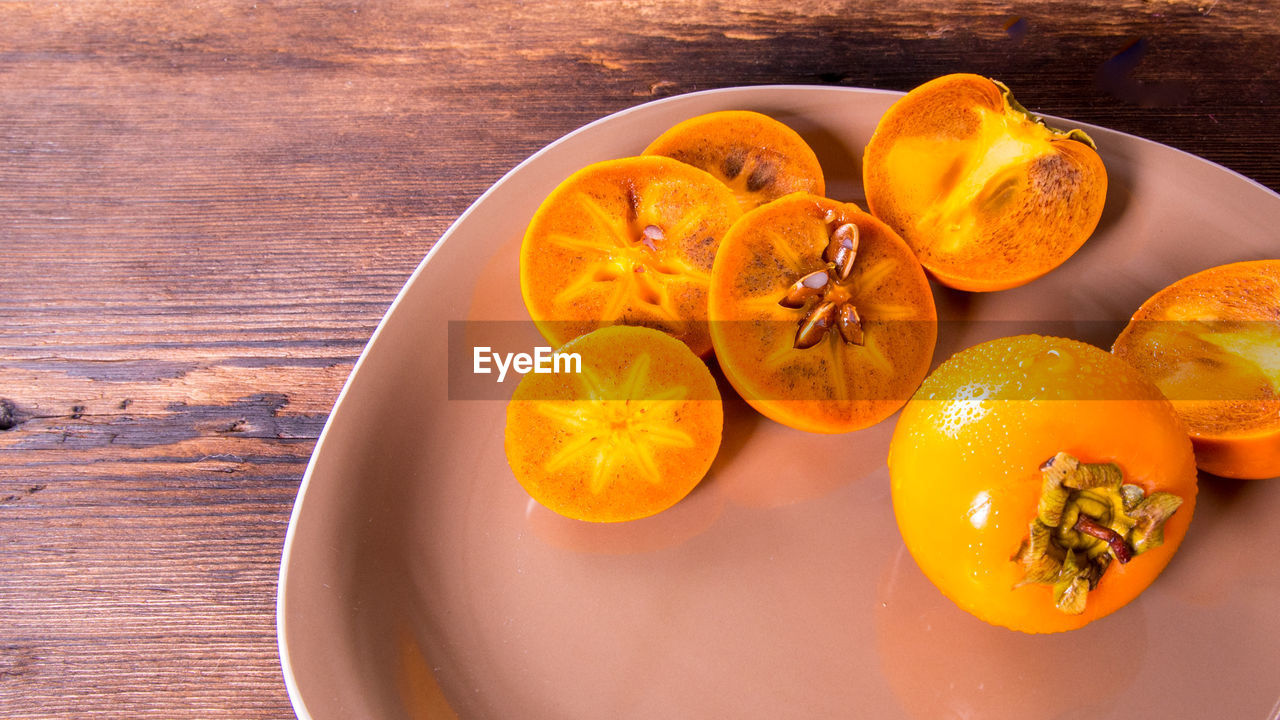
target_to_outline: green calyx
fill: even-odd
[[[1030,524],[1028,536],[1012,559],[1023,568],[1024,578],[1019,584],[1042,584],[1052,586],[1055,606],[1064,613],[1078,614],[1084,611],[1088,592],[1094,589],[1111,562],[1128,563],[1133,557],[1163,544],[1163,525],[1183,502],[1179,496],[1161,490],[1148,495],[1138,486],[1125,483],[1120,467],[1112,463],[1083,463],[1069,454],[1060,452],[1042,465],[1042,490],[1036,517]]]
[[[1096,151],[1097,146],[1090,136],[1082,130],[1078,129],[1062,130],[1048,125],[1038,116],[1027,109],[1015,99],[1009,87],[997,80],[988,78],[1000,89],[1002,98],[1007,108],[1026,117],[1030,121],[1046,128],[1057,138],[1073,140],[1087,145]]]

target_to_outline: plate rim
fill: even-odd
[[[407,278],[369,336],[336,397],[314,445],[294,498],[282,547],[276,582],[275,605],[275,626],[277,650],[286,689],[293,709],[299,720],[314,720],[299,687],[286,640],[285,604],[288,573],[297,525],[317,462],[335,417],[371,350],[408,292],[440,249],[452,238],[458,228],[492,195],[526,167],[578,136],[589,132],[598,126],[635,113],[645,112],[657,106],[685,102],[712,95],[750,95],[773,92],[805,92],[902,97],[907,91],[839,85],[774,83],[770,84],[725,86],[676,94],[635,104],[599,117],[556,138],[519,162],[491,184],[461,212],[432,245]],[[1158,148],[1213,167],[1249,184],[1280,201],[1280,193],[1241,173],[1216,162],[1158,141],[1097,125],[1032,111],[1034,116],[1050,123],[1118,136]]]

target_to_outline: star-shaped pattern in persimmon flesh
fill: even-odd
[[[585,400],[545,401],[538,406],[539,412],[558,424],[564,432],[565,440],[546,462],[546,469],[553,473],[575,466],[590,467],[589,488],[595,494],[603,492],[614,479],[616,470],[625,466],[650,483],[660,483],[663,478],[654,456],[654,450],[663,447],[686,448],[694,446],[693,437],[676,427],[676,411],[688,395],[688,387],[675,385],[655,392],[648,389],[651,360],[646,353],[636,359],[620,382],[610,383],[586,366],[578,377],[585,387]]]
[[[575,280],[561,289],[556,296],[557,302],[570,302],[604,282],[612,284],[600,313],[603,322],[617,322],[628,307],[644,306],[663,319],[674,321],[681,319],[669,297],[669,283],[676,278],[704,286],[709,284],[709,273],[692,265],[675,254],[660,251],[663,244],[691,234],[703,220],[700,214],[691,213],[666,229],[655,219],[646,217],[644,200],[637,198],[633,200],[633,218],[618,217],[606,211],[595,199],[585,198],[581,201],[595,221],[590,232],[573,235],[561,233],[552,235],[547,239],[554,245],[594,258]]]

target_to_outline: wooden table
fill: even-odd
[[[990,2],[876,4],[873,11],[833,2],[603,3],[553,2],[109,2],[0,2],[0,399],[0,717],[277,718],[292,716],[278,666],[274,624],[275,583],[288,514],[315,439],[359,351],[410,272],[455,217],[510,167],[556,137],[607,113],[660,97],[719,86],[777,83],[846,85],[905,90],[946,71],[973,71],[1003,79],[1029,108],[1134,133],[1196,153],[1280,190],[1280,5],[1266,1],[1080,0],[1051,7]]]

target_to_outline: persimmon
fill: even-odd
[[[684,498],[705,476],[719,448],[724,416],[718,388],[707,366],[680,341],[655,329],[631,326],[613,326],[594,330],[563,345],[558,352],[580,356],[580,372],[525,374],[506,409],[505,452],[516,479],[536,501],[559,514],[576,519],[597,522],[626,521],[654,515]]]
[[[1097,227],[1106,197],[1107,172],[1093,142],[1083,131],[1051,129],[1016,102],[1005,85],[975,74],[952,74],[927,82],[900,99],[882,116],[865,152],[862,169],[869,210],[897,231],[915,251],[924,267],[942,284],[966,291],[994,291],[1025,284],[1059,266],[1078,250]]]
[[[1029,633],[1056,632],[1079,628],[1128,604],[1154,581],[1179,547],[1195,509],[1197,478],[1190,442],[1173,406],[1150,380],[1110,353],[1079,341],[1039,336],[1021,336],[990,341],[957,353],[930,374],[900,415],[888,454],[894,512],[906,547],[929,580],[961,608],[990,623]]]
[[[792,192],[805,192],[818,195],[826,193],[822,168],[813,150],[797,132],[785,124],[765,114],[742,110],[728,110],[699,115],[677,124],[655,139],[642,154],[667,156],[703,169],[722,181],[733,190],[744,212]]]
[[[1112,351],[1152,379],[1172,401],[1188,428],[1199,468],[1214,474],[1233,478],[1256,479],[1280,476],[1280,260],[1259,260],[1222,265],[1190,275],[1157,292],[1137,310],[1114,344]]]
[[[616,159],[589,165],[562,182],[539,206],[526,231],[520,253],[520,285],[526,307],[545,338],[555,347],[599,327],[616,324],[652,326],[683,340],[698,356],[709,354],[711,345],[706,325],[707,287],[719,240],[740,213],[736,199],[726,186],[704,171],[673,159],[655,156]]]
[[[876,424],[902,406],[928,371],[937,335],[936,313],[927,277],[907,246],[890,228],[856,206],[797,192],[747,212],[724,237],[712,273],[709,304],[712,340],[721,369],[738,393],[758,411],[776,421],[801,430],[825,433],[847,432]]]

